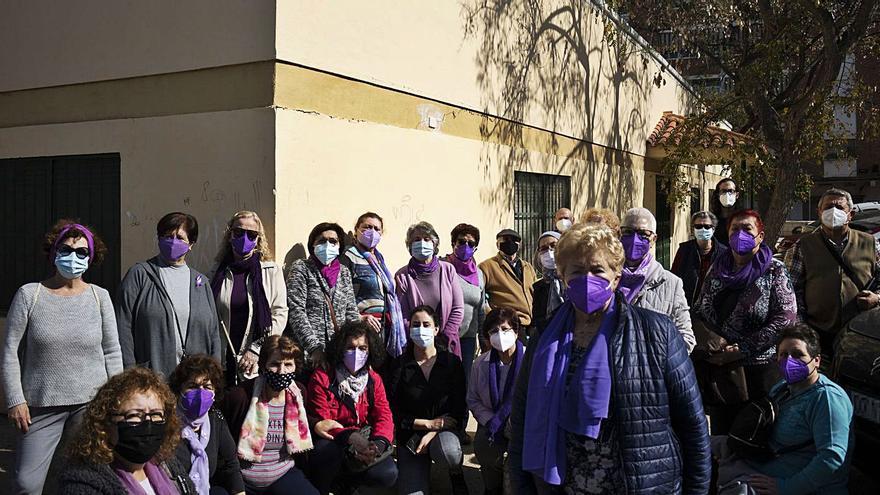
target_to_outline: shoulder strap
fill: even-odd
[[[28,319],[30,320],[33,311],[35,307],[40,294],[41,290],[42,283],[38,282],[34,297],[30,306],[28,310]]]
[[[322,289],[321,291],[329,308],[329,311],[332,322],[334,328],[334,332],[338,332],[339,328],[337,321],[333,304],[331,299],[327,293]]]
[[[825,237],[820,235],[820,240],[823,245],[838,264],[847,276],[859,290],[864,290],[871,284],[872,280],[870,278],[865,286],[860,286],[853,270],[845,262],[837,251],[833,248]]]
[[[96,301],[98,311],[101,312],[101,303],[98,295],[97,292],[92,284],[89,284],[90,287],[94,297]]]

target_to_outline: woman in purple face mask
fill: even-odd
[[[694,313],[699,320],[700,342],[694,357],[699,373],[704,400],[711,418],[712,434],[722,435],[728,432],[733,420],[748,401],[764,397],[779,377],[774,357],[777,333],[781,328],[797,323],[796,300],[788,273],[783,263],[773,258],[771,249],[764,243],[763,223],[759,214],[751,210],[744,210],[729,216],[728,231],[730,251],[720,256],[713,264],[706,276],[701,293],[695,304]]]
[[[472,364],[476,353],[478,336],[482,327],[488,307],[485,285],[485,277],[478,267],[474,257],[480,243],[480,233],[478,228],[469,224],[462,223],[453,228],[450,236],[453,251],[443,259],[454,266],[458,277],[458,282],[462,292],[463,315],[459,330],[462,359],[466,382],[469,378]],[[487,341],[484,346],[489,346]]]
[[[197,220],[192,215],[174,211],[162,217],[157,223],[156,232],[159,254],[149,260],[137,263],[127,272],[120,285],[116,300],[116,314],[125,367],[142,366],[150,368],[163,376],[169,376],[183,357],[194,354],[207,354],[219,361],[223,359],[225,345],[221,340],[221,334],[215,302],[207,277],[186,264],[186,258],[198,240],[199,229]]]
[[[237,445],[224,418],[212,407],[222,399],[223,383],[223,373],[219,364],[212,358],[203,354],[190,356],[182,360],[169,378],[169,384],[172,391],[178,398],[177,414],[182,424],[181,441],[177,446],[175,456],[194,484],[199,495],[242,495],[245,491],[237,455]]]
[[[393,419],[382,378],[374,369],[384,361],[385,351],[381,337],[366,321],[346,322],[334,336],[326,351],[329,369],[317,368],[311,376],[308,387],[307,411],[318,421],[314,428],[316,437],[314,451],[310,454],[308,476],[320,493],[350,493],[361,485],[389,488],[395,484],[398,474],[397,467],[391,455],[394,427]]]
[[[230,386],[235,386],[243,380],[256,376],[258,359],[261,343],[268,336],[282,334],[288,319],[288,307],[285,281],[281,267],[275,263],[263,225],[257,213],[250,211],[240,211],[233,215],[227,225],[226,233],[216,259],[217,265],[211,278],[211,287],[226,345],[225,362],[226,383]]]
[[[713,456],[719,459],[718,484],[723,485],[741,480],[759,493],[799,494],[818,493],[833,495],[849,493],[847,487],[852,443],[851,424],[853,416],[853,405],[846,391],[820,372],[820,340],[818,334],[807,325],[797,324],[781,329],[777,335],[774,364],[784,379],[771,388],[769,395],[778,405],[778,415],[770,432],[769,445],[778,454],[771,460],[743,459],[726,449],[727,436],[712,437]]]
[[[528,346],[513,396],[508,463],[513,493],[707,493],[711,475],[708,430],[687,349],[676,327],[667,316],[631,305],[618,287],[624,263],[624,247],[613,232],[605,227],[577,224],[567,231],[555,246],[557,269],[566,285],[568,300],[559,307],[543,334]]]

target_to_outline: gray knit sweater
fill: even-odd
[[[7,315],[7,323],[0,373],[5,391],[7,408],[26,402],[31,407],[63,406],[88,403],[110,376],[122,371],[122,360],[113,305],[105,289],[92,285],[80,294],[73,296],[62,296],[54,294],[38,283],[31,283],[23,286],[16,292]]]

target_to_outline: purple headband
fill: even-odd
[[[85,238],[86,238],[89,250],[89,258],[90,264],[94,259],[95,254],[94,251],[94,240],[92,232],[82,225],[77,223],[73,223],[67,225],[60,231],[50,251],[50,259],[54,261],[56,254],[57,247],[64,238],[64,235],[71,230],[75,229],[82,233]]]

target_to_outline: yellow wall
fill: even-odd
[[[179,210],[194,214],[200,222],[200,239],[189,259],[190,264],[200,271],[209,271],[228,218],[239,209],[256,209],[266,221],[270,233],[274,231],[274,114],[272,108],[151,118],[119,120],[0,129],[0,158],[106,153],[117,152],[121,155],[121,208],[122,274],[135,262],[153,256],[156,252],[155,224],[164,213]]]

